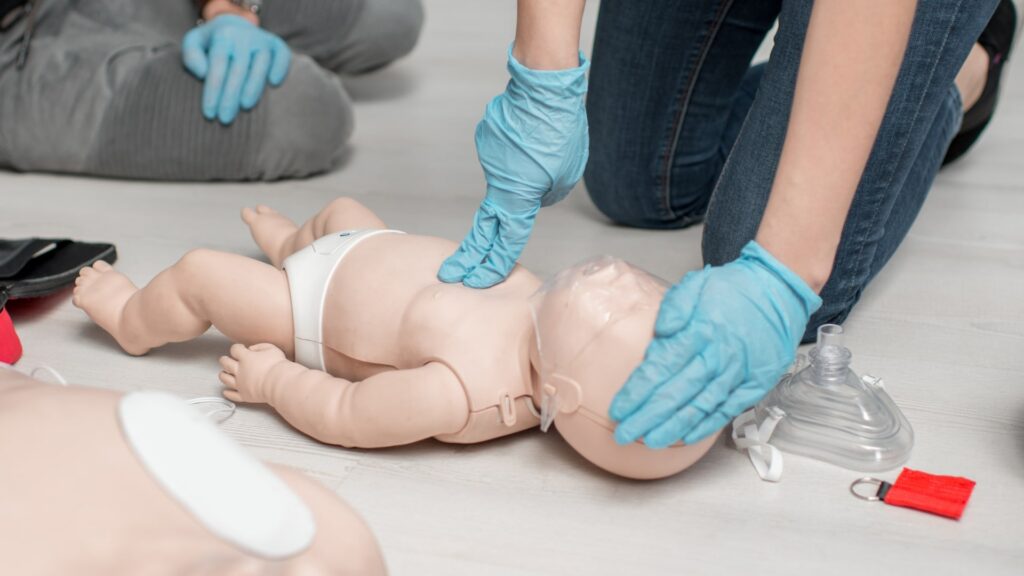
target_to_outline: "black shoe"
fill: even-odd
[[[952,141],[943,160],[943,165],[953,162],[969,150],[987,126],[993,115],[998,99],[1000,80],[1013,45],[1020,23],[1018,10],[1013,0],[1001,0],[989,22],[979,37],[978,42],[989,55],[989,66],[986,83],[982,93],[977,102],[965,112],[959,132]]]

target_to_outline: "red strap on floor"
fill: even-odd
[[[0,361],[9,364],[13,364],[18,361],[22,355],[22,345],[14,329],[13,324],[6,309],[0,309]]]
[[[897,480],[881,497],[885,503],[897,506],[908,507],[955,519],[960,518],[976,483],[964,477],[934,475],[908,468],[904,468]]]

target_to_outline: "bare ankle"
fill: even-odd
[[[956,85],[961,95],[963,109],[964,113],[971,108],[978,100],[984,91],[988,76],[989,56],[987,52],[981,45],[976,43],[962,66],[955,80]]]

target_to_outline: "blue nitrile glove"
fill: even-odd
[[[821,300],[807,284],[753,240],[744,247],[739,258],[730,263],[689,273],[665,294],[655,326],[655,337],[646,351],[645,358],[613,400],[608,414],[619,423],[614,438],[625,445],[643,437],[647,447],[664,448],[679,440],[692,445],[716,431],[757,402],[775,386],[791,362],[810,317],[821,305]]]
[[[183,38],[182,47],[184,65],[193,75],[204,81],[202,104],[203,115],[209,120],[216,118],[225,125],[233,122],[240,108],[248,111],[258,103],[268,81],[274,86],[281,85],[287,74],[291,57],[290,49],[282,39],[239,16],[224,14],[190,30]]]
[[[504,93],[494,98],[487,107],[483,118],[476,128],[476,146],[487,184],[486,196],[475,216],[473,227],[456,252],[445,261],[437,275],[442,282],[461,282],[472,288],[486,288],[503,281],[510,273],[526,244],[539,208],[562,200],[581,178],[589,153],[589,133],[584,101],[587,85],[586,74],[590,63],[580,54],[580,66],[569,70],[541,71],[527,69],[514,59],[511,47],[508,56],[508,70],[511,77]]]

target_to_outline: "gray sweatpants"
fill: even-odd
[[[0,34],[0,167],[22,171],[47,171],[115,177],[170,180],[267,180],[304,176],[327,170],[336,163],[353,128],[351,103],[337,75],[358,73],[378,68],[409,52],[416,42],[424,19],[420,0],[265,0],[261,25],[285,39],[294,53],[288,76],[282,86],[267,89],[256,108],[241,112],[229,127],[203,119],[201,112],[202,83],[183,68],[180,46],[183,35],[195,24],[197,14],[191,0],[41,0],[26,65],[21,70],[15,65],[25,19]]]

